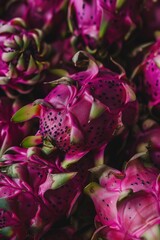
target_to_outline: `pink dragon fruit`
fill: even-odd
[[[37,198],[33,193],[30,187],[23,183],[17,179],[11,178],[4,174],[0,173],[0,185],[1,189],[0,194],[0,219],[1,227],[0,233],[1,239],[8,239],[12,240],[16,239],[20,239],[24,240],[27,236],[30,240],[33,233],[37,237],[34,239],[39,239],[38,234],[43,231],[40,229],[44,227],[48,228],[47,224],[50,225],[51,219],[50,213],[47,208],[40,199]]]
[[[140,97],[144,95],[144,99],[140,100],[147,104],[151,112],[154,117],[159,118],[160,114],[160,94],[159,89],[160,81],[159,83],[160,67],[160,55],[159,51],[160,47],[160,40],[158,40],[153,44],[152,44],[148,50],[148,52],[142,62],[137,68],[136,74],[139,76],[135,78],[135,79],[137,86],[137,92],[140,96]]]
[[[95,223],[98,229],[96,231],[92,239],[98,239],[99,236],[103,239],[113,240],[111,239],[127,240],[131,239],[136,240],[144,238],[147,239],[159,239],[159,226],[160,222],[159,199],[159,170],[151,166],[145,167],[136,154],[127,164],[123,172],[108,167],[99,169],[99,174],[101,171],[100,185],[95,182],[90,183],[85,189],[85,192],[90,195],[94,203],[97,214],[95,219]],[[96,171],[94,168],[92,171]]]
[[[58,153],[50,156],[46,156],[37,148],[31,148],[28,150],[17,147],[12,147],[0,158],[0,168],[5,174],[5,175],[1,173],[1,180],[0,184],[1,188],[0,195],[0,210],[3,214],[0,215],[1,220],[5,219],[2,223],[0,233],[4,237],[6,233],[6,239],[12,239],[11,236],[21,240],[26,239],[26,236],[31,237],[28,239],[33,239],[40,240],[45,233],[51,230],[55,223],[69,216],[75,203],[80,195],[86,183],[88,175],[88,168],[92,166],[91,161],[82,161],[68,170],[65,170],[59,167],[60,156]],[[7,212],[3,210],[5,205]]]
[[[123,73],[120,75],[102,66],[98,66],[94,59],[89,59],[85,52],[78,52],[73,58],[76,65],[84,64],[84,61],[89,61],[89,66],[87,70],[76,73],[66,77],[63,77],[59,80],[53,81],[53,85],[58,85],[48,95],[44,100],[36,100],[35,102],[24,107],[15,114],[12,119],[13,121],[22,122],[36,116],[40,118],[40,127],[36,136],[29,137],[23,141],[25,147],[29,146],[43,143],[47,144],[47,142],[57,147],[66,153],[66,159],[64,162],[64,166],[68,163],[73,162],[78,160],[87,153],[92,150],[97,151],[102,153],[106,145],[114,135],[116,130],[122,125],[121,120],[122,114],[122,110],[125,109],[127,103],[130,102],[135,101],[135,97],[134,93],[127,83],[126,78]],[[85,60],[81,58],[83,56]]]
[[[31,133],[31,131],[29,129],[29,124],[27,123],[19,125],[19,126],[12,122],[10,120],[12,116],[22,105],[18,100],[14,101],[9,99],[6,97],[1,97],[0,100],[0,157],[5,151],[5,150],[13,145],[19,145],[25,136],[28,136],[26,135]]]
[[[19,93],[25,94],[31,91],[34,85],[39,81],[44,79],[46,70],[49,66],[49,53],[50,55],[49,47],[43,40],[43,35],[40,29],[36,29],[28,30],[26,24],[21,18],[15,18],[8,22],[1,21],[0,31],[0,35],[1,57],[0,64],[1,68],[0,73],[0,86],[6,93],[10,97],[15,97]]]
[[[78,1],[74,0],[70,0],[68,13],[69,25],[71,32],[73,32],[75,36],[78,36],[82,38],[86,45],[92,49],[96,48],[98,44],[102,45],[102,41],[109,45],[109,46],[114,43],[119,43],[119,46],[125,37],[126,39],[127,36],[136,26],[140,21],[140,15],[139,13],[140,9],[140,5],[141,5],[139,1],[119,1],[115,0],[111,1],[107,0],[107,1],[100,0],[84,1],[82,0]]]
[[[157,200],[155,196],[151,193],[143,191],[139,191],[130,195],[124,199],[116,201],[118,205],[117,209],[119,218],[118,226],[106,226],[108,225],[103,226],[94,234],[92,239],[99,239],[100,235],[101,239],[108,240],[116,239],[119,240],[139,240],[144,238],[148,240],[152,239],[159,240],[159,226],[160,220],[159,215],[159,205]]]

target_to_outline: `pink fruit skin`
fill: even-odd
[[[100,185],[96,183],[91,183],[85,188],[86,193],[90,195],[95,206],[97,214],[95,220],[96,226],[100,228],[98,228],[94,235],[102,236],[106,239],[112,239],[111,237],[115,236],[118,239],[140,239],[145,233],[155,234],[159,234],[151,230],[157,225],[160,224],[159,199],[159,172],[156,168],[151,166],[145,167],[141,160],[136,157],[128,162],[125,168],[122,172],[111,168],[106,168],[101,176],[99,181]]]
[[[158,40],[150,46],[147,51],[147,53],[142,62],[139,66],[139,72],[137,86],[139,90],[140,92],[141,90],[141,95],[145,95],[146,101],[150,110],[152,114],[155,118],[159,118],[160,106],[160,100],[159,102],[160,96],[159,88],[160,84],[159,80],[160,72],[160,56],[159,52],[160,46],[160,40]]]
[[[75,87],[63,85],[60,85],[54,89],[45,99],[46,102],[52,104],[53,107],[50,110],[42,106],[41,115],[40,128],[40,132],[44,139],[49,137],[55,141],[55,145],[64,151],[70,154],[74,154],[91,150],[99,147],[106,143],[105,142],[111,138],[112,134],[118,123],[119,114],[113,114],[106,110],[99,118],[89,121],[89,116],[91,109],[93,97],[84,92],[79,93]],[[75,138],[75,144],[71,139],[73,133]],[[76,95],[79,95],[78,100]],[[105,135],[103,134],[105,131]]]
[[[36,100],[35,103],[40,105],[40,112],[39,116],[40,120],[40,127],[39,134],[41,134],[43,138],[49,140],[54,145],[65,152],[70,156],[76,155],[81,156],[92,150],[101,148],[111,140],[116,130],[123,124],[122,119],[124,119],[124,124],[128,125],[133,124],[129,121],[135,119],[137,108],[133,107],[136,102],[134,96],[134,92],[128,84],[124,74],[120,75],[102,66],[97,65],[92,58],[88,60],[91,61],[87,70],[72,74],[57,81],[58,85],[52,90],[44,100]],[[123,113],[123,112],[128,111],[133,118],[129,118],[127,119]],[[129,103],[133,103],[132,109]],[[66,83],[68,80],[71,84]],[[80,51],[76,56],[81,53]]]
[[[65,170],[60,167],[60,160],[62,157],[59,153],[49,156],[45,156],[39,148],[27,149],[16,147],[12,147],[6,151],[6,152],[1,158],[0,167],[6,170],[5,175],[1,173],[0,180],[0,202],[5,201],[5,207],[7,211],[5,213],[2,203],[0,208],[2,224],[1,229],[5,227],[9,227],[8,232],[9,236],[17,237],[20,239],[25,240],[26,234],[38,240],[47,232],[51,230],[55,223],[69,216],[75,204],[82,192],[89,175],[88,168],[93,167],[91,159],[84,159],[68,169],[69,170]],[[54,176],[55,174],[70,173],[75,173],[71,179],[63,185],[56,189],[53,189],[53,185],[55,181]],[[6,219],[3,221],[3,216]],[[3,230],[1,234],[3,235]]]
[[[83,1],[70,0],[69,3],[68,14],[69,22],[71,22],[71,29],[76,36],[80,36],[84,41],[86,45],[94,49],[98,46],[96,46],[98,41],[101,42],[104,38],[109,46],[114,43],[120,46],[124,39],[126,35],[130,32],[139,24],[140,20],[140,5],[139,1],[125,1],[121,6],[117,6],[116,1],[105,1],[101,0]]]

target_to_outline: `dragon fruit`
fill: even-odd
[[[116,42],[120,46],[123,39],[127,38],[127,36],[136,26],[140,21],[140,5],[141,5],[139,1],[116,1],[118,0],[111,1],[107,0],[107,1],[100,0],[84,1],[82,0],[78,1],[74,0],[70,0],[69,2],[68,19],[69,25],[71,32],[73,32],[75,36],[82,38],[86,46],[92,49],[96,48],[98,44],[102,47],[102,42],[105,42],[105,45],[110,45]]]
[[[0,180],[1,178],[0,184],[1,188],[0,195],[0,210],[1,214],[0,218],[1,226],[0,235],[2,239],[9,239],[13,240],[16,239],[20,239],[24,240],[27,236],[30,240],[33,233],[37,237],[42,231],[41,227],[47,227],[47,220],[49,226],[51,223],[51,218],[48,210],[46,206],[44,206],[43,202],[34,195],[29,186],[25,185],[16,179],[8,177],[4,174],[0,173]],[[34,233],[35,229],[37,232]]]
[[[31,148],[28,150],[18,147],[12,147],[6,151],[6,153],[0,158],[0,166],[1,172],[1,180],[0,184],[1,188],[0,195],[0,210],[2,214],[0,217],[6,219],[2,221],[0,233],[3,236],[13,237],[21,240],[26,239],[26,236],[31,237],[28,239],[34,239],[39,240],[47,232],[59,221],[69,216],[72,210],[74,205],[81,193],[83,188],[87,181],[88,173],[88,168],[92,166],[91,161],[87,161],[85,160],[79,163],[68,170],[65,170],[59,167],[60,156],[58,153],[50,156],[45,156],[39,148]],[[7,212],[4,211],[4,207],[6,208]]]
[[[144,102],[142,103],[148,104],[148,107],[155,118],[159,118],[160,110],[160,100],[159,102],[160,96],[159,87],[160,63],[159,65],[160,57],[159,51],[160,47],[160,40],[158,40],[153,44],[152,44],[148,50],[148,51],[142,62],[137,68],[135,81],[137,85],[137,93],[140,97],[144,95],[144,97],[139,100]]]
[[[106,145],[113,136],[118,128],[122,126],[121,120],[122,114],[122,110],[125,109],[127,103],[130,102],[135,101],[135,97],[134,93],[127,83],[126,77],[122,74],[120,75],[102,66],[98,66],[94,59],[86,53],[80,51],[72,58],[77,66],[84,65],[84,62],[89,62],[89,66],[87,70],[76,73],[53,82],[53,85],[58,85],[48,95],[44,100],[42,99],[36,100],[35,102],[24,107],[15,114],[12,119],[13,121],[22,122],[36,116],[40,118],[40,126],[37,135],[26,138],[23,143],[25,147],[26,147],[43,143],[47,144],[47,142],[57,147],[66,153],[66,158],[64,162],[64,166],[79,159],[90,151],[95,150],[101,159],[102,157],[103,151]],[[82,57],[86,57],[83,60]]]
[[[14,18],[8,22],[1,21],[0,32],[1,59],[0,62],[1,67],[0,74],[0,86],[6,93],[10,97],[15,97],[19,93],[25,94],[31,91],[34,85],[39,81],[44,79],[46,70],[49,66],[49,53],[50,55],[49,46],[43,40],[43,35],[40,29],[36,29],[28,30],[26,24],[22,19],[18,18]]]
[[[20,125],[19,126],[12,122],[10,120],[12,116],[22,105],[18,100],[14,101],[9,99],[6,97],[1,97],[0,100],[0,157],[5,151],[5,150],[13,145],[19,145],[25,136],[27,136],[27,134],[31,133],[30,129],[30,125],[25,123]]]
[[[98,239],[98,237],[102,237],[102,239],[120,239],[118,240],[140,239],[143,237],[146,239],[159,239],[159,226],[160,222],[159,201],[159,170],[151,166],[145,166],[136,154],[127,164],[124,170],[121,172],[115,169],[107,167],[100,169],[98,175],[102,172],[100,176],[99,184],[95,182],[91,182],[85,189],[85,191],[92,199],[94,203],[97,214],[95,219],[95,223],[97,227],[92,239]],[[94,168],[92,171],[96,171]]]

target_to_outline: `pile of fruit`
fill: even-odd
[[[5,240],[134,240],[160,240],[160,93],[160,0],[150,0],[10,0],[0,0],[0,7],[0,239]]]

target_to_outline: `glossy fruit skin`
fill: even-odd
[[[82,193],[83,189],[86,184],[89,175],[88,168],[93,167],[91,159],[85,159],[66,170],[60,167],[60,162],[62,157],[58,152],[50,155],[45,155],[40,148],[34,148],[26,149],[18,147],[10,147],[2,156],[0,160],[0,169],[6,172],[0,174],[0,183],[1,189],[0,194],[1,230],[0,234],[7,239],[13,239],[10,237],[21,239],[26,239],[26,236],[40,240],[44,234],[51,230],[58,221],[69,217],[78,199]]]
[[[77,2],[76,0],[69,0],[68,16],[68,20],[70,29],[76,37],[80,37],[81,40],[84,41],[85,45],[91,49],[97,49],[98,45],[102,45],[102,41],[110,47],[113,44],[117,44],[118,48],[120,48],[123,42],[136,27],[140,22],[140,18],[141,20],[140,14],[141,4],[137,1],[107,1],[100,0],[84,1],[81,0]]]
[[[100,236],[104,239],[113,239],[113,237],[120,237],[117,239],[139,239],[143,236],[147,237],[148,240],[150,235],[158,236],[158,227],[160,223],[159,210],[159,173],[158,169],[152,166],[145,166],[143,162],[136,156],[128,162],[122,172],[112,168],[106,167],[103,172],[100,176],[99,180],[99,184],[92,182],[85,188],[85,192],[91,197],[96,209],[97,214],[95,219],[95,223],[98,228],[94,235],[93,239],[97,239],[96,237]],[[150,207],[150,212],[147,211],[149,205]]]

